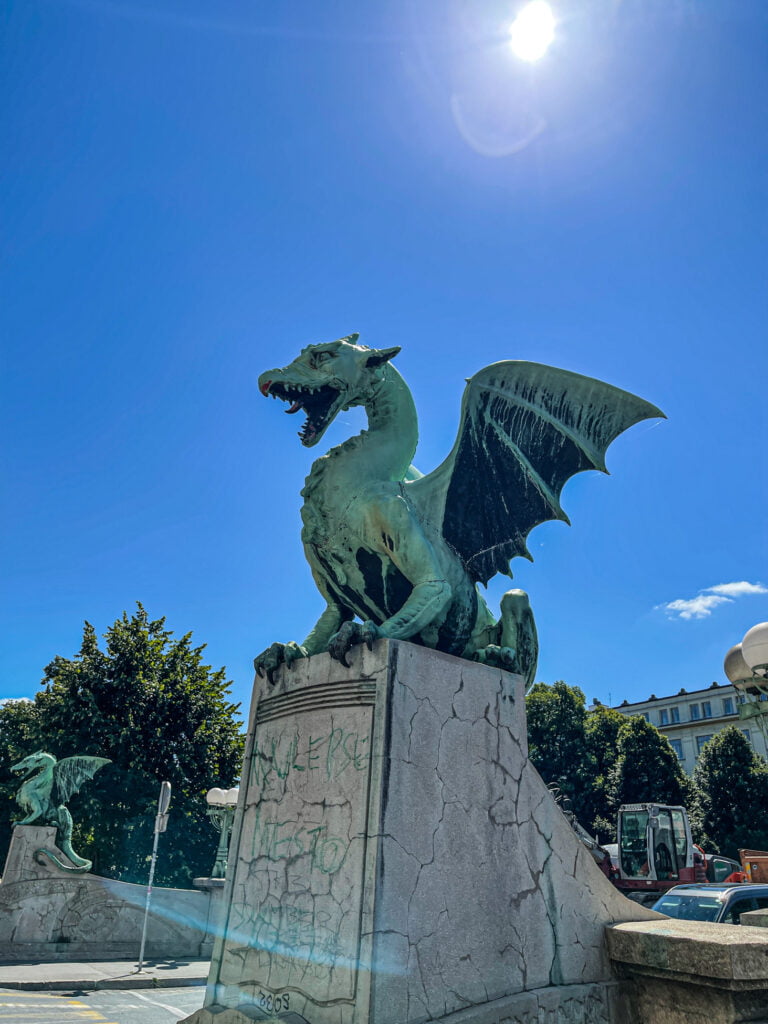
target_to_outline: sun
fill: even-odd
[[[509,30],[510,45],[515,55],[522,60],[529,62],[535,62],[543,56],[554,39],[555,19],[550,5],[544,0],[532,0],[519,11]]]

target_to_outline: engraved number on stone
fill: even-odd
[[[289,1009],[289,994],[284,994],[281,996],[274,996],[271,994],[260,991],[259,996],[259,1005],[269,1012],[278,1012]]]

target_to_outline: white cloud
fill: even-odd
[[[730,597],[736,597],[749,594],[764,594],[768,593],[768,588],[758,583],[752,583],[745,581],[720,584],[707,588],[705,592],[723,595]]]
[[[710,616],[715,608],[726,603],[732,603],[735,598],[746,595],[755,594],[768,594],[768,588],[759,583],[751,583],[747,581],[724,583],[702,589],[696,596],[690,599],[679,599],[657,606],[668,614],[672,618],[679,618],[685,620],[702,619]]]

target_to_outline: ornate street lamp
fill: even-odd
[[[224,878],[226,874],[229,838],[233,823],[239,791],[238,787],[223,791],[219,788],[213,788],[206,793],[206,800],[209,805],[207,813],[217,831],[221,833],[214,864],[210,878]]]
[[[736,645],[729,650],[724,661],[724,671],[729,680],[744,698],[739,707],[740,717],[754,719],[768,739],[768,726],[765,719],[768,714],[768,622],[763,622],[752,627],[745,635],[741,643]]]

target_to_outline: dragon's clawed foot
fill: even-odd
[[[475,652],[473,656],[473,660],[511,672],[518,672],[517,657],[517,653],[513,648],[492,644]]]
[[[266,674],[270,684],[274,685],[274,672],[283,664],[290,668],[295,661],[308,656],[307,650],[293,641],[286,644],[276,642],[254,659],[254,667],[258,676],[262,677]]]
[[[346,655],[352,647],[364,642],[370,651],[372,648],[374,641],[382,635],[377,625],[368,619],[364,624],[352,621],[344,622],[340,629],[332,636],[328,644],[328,652],[332,658],[341,662],[345,667],[349,667]]]

